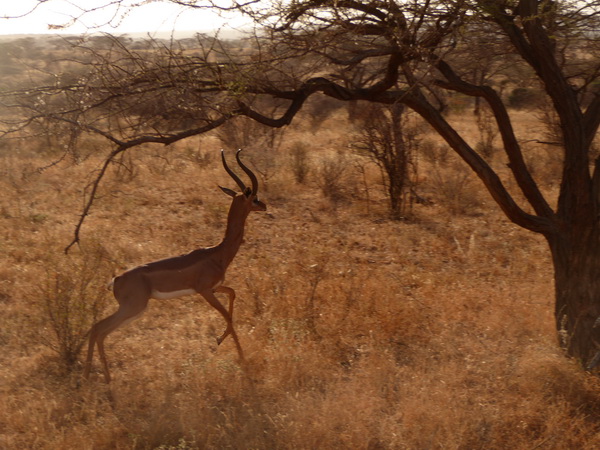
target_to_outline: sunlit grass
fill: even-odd
[[[364,195],[364,181],[349,168],[345,196],[335,201],[324,196],[313,171],[301,185],[293,181],[292,168],[283,164],[261,197],[269,205],[268,213],[255,213],[248,219],[246,239],[227,276],[227,284],[237,290],[235,322],[248,363],[240,367],[232,340],[217,346],[215,340],[226,324],[199,296],[152,303],[141,319],[111,335],[106,342],[114,382],[106,387],[97,360],[89,382],[82,382],[80,363],[69,373],[40,337],[46,326],[39,289],[49,269],[73,276],[69,258],[77,258],[93,244],[103,248],[97,255],[116,272],[138,264],[220,242],[229,201],[215,185],[230,183],[216,160],[198,160],[174,149],[166,163],[142,151],[130,176],[112,171],[83,230],[84,244],[69,256],[62,255],[81,207],[81,191],[99,160],[93,157],[78,165],[63,164],[38,174],[34,168],[50,163],[48,157],[5,158],[12,174],[0,180],[0,307],[0,396],[0,448],[513,448],[593,448],[599,445],[598,410],[600,391],[597,381],[559,353],[553,324],[553,289],[550,262],[543,240],[508,223],[475,182],[465,201],[478,197],[477,211],[447,208],[436,196],[436,179],[424,162],[420,192],[434,200],[432,205],[416,207],[409,221],[389,221],[376,170],[368,172],[369,202]],[[325,127],[316,137],[330,150],[343,138],[343,131]],[[320,161],[321,149],[309,149],[311,164]],[[115,309],[114,301],[109,300],[105,315]],[[458,170],[450,164],[441,170]]]

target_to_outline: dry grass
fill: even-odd
[[[38,174],[34,169],[50,162],[42,156],[3,156],[0,184],[0,300],[3,312],[0,318],[0,448],[78,449],[181,448],[442,448],[467,449],[596,448],[600,446],[599,417],[600,385],[557,351],[552,313],[553,293],[550,264],[544,241],[507,223],[489,199],[478,196],[477,211],[447,210],[436,196],[436,177],[428,177],[426,165],[420,191],[434,200],[434,205],[416,207],[412,221],[395,222],[385,219],[385,199],[378,191],[376,171],[368,181],[371,195],[367,206],[359,177],[347,185],[346,200],[333,202],[321,193],[315,170],[302,185],[294,183],[291,168],[283,163],[264,191],[269,213],[250,216],[246,243],[230,269],[227,283],[238,291],[236,324],[248,362],[241,368],[231,339],[217,347],[214,339],[225,326],[217,313],[195,297],[153,302],[142,319],[108,337],[107,346],[114,382],[107,388],[97,365],[89,382],[82,383],[80,366],[70,373],[43,341],[50,335],[40,302],[48,266],[62,273],[86,255],[96,254],[116,270],[220,241],[229,200],[214,185],[230,183],[215,159],[175,148],[164,160],[151,151],[138,153],[135,170],[112,173],[85,228],[85,245],[67,258],[60,253],[68,241],[81,204],[81,188],[99,161],[93,157],[78,165],[65,164]],[[322,144],[309,155],[313,162],[343,145],[344,130],[324,127],[310,139]],[[199,147],[216,153],[219,143],[207,137]],[[303,128],[289,142],[300,142]],[[109,298],[106,314],[115,307]],[[477,183],[464,189],[481,190]],[[449,162],[447,170],[460,170]]]

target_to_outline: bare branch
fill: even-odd
[[[72,246],[79,243],[80,239],[80,232],[86,218],[89,214],[93,204],[97,196],[97,192],[109,166],[118,155],[130,149],[146,143],[158,143],[168,145],[191,136],[203,134],[222,125],[230,116],[224,116],[208,125],[193,130],[189,130],[171,136],[165,137],[147,136],[138,138],[128,142],[120,142],[112,137],[111,141],[118,143],[118,147],[109,154],[103,162],[97,175],[91,184],[91,191],[85,203],[79,219],[75,227],[73,240],[67,246],[64,251],[68,253]]]
[[[493,170],[461,137],[444,118],[440,112],[434,108],[421,96],[409,93],[401,100],[408,106],[419,113],[452,147],[481,179],[496,202],[511,221],[531,231],[547,235],[551,235],[557,232],[556,224],[549,217],[530,215],[520,208],[506,189],[498,175]]]
[[[454,90],[470,96],[482,97],[486,99],[492,110],[502,137],[505,151],[509,159],[509,166],[514,175],[517,182],[523,193],[538,214],[547,218],[552,218],[555,214],[541,193],[536,183],[531,176],[523,157],[522,151],[515,135],[509,115],[502,101],[495,91],[488,86],[478,86],[462,80],[444,60],[438,60],[437,67],[446,78],[446,81],[436,80],[438,85],[450,90]]]

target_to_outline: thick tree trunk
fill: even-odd
[[[600,294],[600,250],[598,229],[578,235],[571,230],[568,237],[561,235],[548,239],[553,259],[555,274],[555,317],[560,343],[569,355],[577,359],[585,366],[589,366],[597,355],[600,356]]]

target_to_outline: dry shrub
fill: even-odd
[[[534,88],[517,87],[509,94],[508,101],[509,106],[515,109],[535,109],[544,103],[544,94],[540,91]]]
[[[435,165],[431,173],[431,181],[438,202],[446,207],[450,213],[455,215],[474,214],[480,208],[482,201],[480,196],[481,188],[481,183],[462,161],[453,160],[453,162],[446,166]]]
[[[290,163],[292,172],[297,183],[304,184],[306,181],[311,169],[310,161],[308,155],[308,147],[301,142],[295,142],[292,146],[289,152],[290,154]]]
[[[72,370],[87,339],[88,332],[93,324],[97,321],[106,307],[108,295],[106,285],[110,270],[107,265],[103,249],[99,246],[76,256],[70,256],[59,255],[52,259],[52,263],[46,270],[46,278],[39,290],[39,301],[44,327],[40,336],[44,344],[56,352],[64,366],[68,370]]]
[[[543,186],[559,185],[563,169],[563,162],[564,156],[560,146],[552,145],[543,145],[537,144],[534,146],[532,145],[526,146],[527,154],[526,164],[533,177]]]
[[[322,157],[316,172],[316,182],[323,196],[335,203],[337,203],[345,198],[347,194],[346,186],[347,178],[350,170],[349,159],[345,153],[339,152],[334,155],[327,155]]]
[[[444,166],[446,165],[452,154],[452,149],[446,144],[441,144],[429,138],[426,138],[421,145],[419,153],[425,158],[425,160],[434,165],[437,164]]]
[[[496,153],[496,149],[494,143],[499,133],[496,127],[495,120],[493,115],[489,108],[482,106],[478,109],[476,120],[479,140],[478,141],[475,148],[478,153],[486,160],[491,161]]]
[[[338,110],[344,107],[344,103],[327,96],[318,93],[309,97],[303,109],[303,113],[307,115],[309,120],[307,122],[311,133],[315,133],[322,127],[325,120],[329,118]]]

